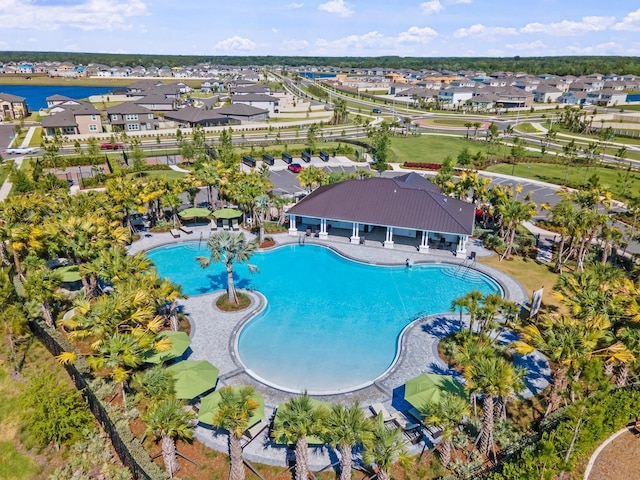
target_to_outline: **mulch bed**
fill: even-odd
[[[626,432],[609,444],[598,456],[592,469],[588,480],[614,480],[638,478],[640,470],[640,438],[630,432]]]

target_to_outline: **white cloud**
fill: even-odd
[[[439,12],[443,10],[444,8],[440,1],[441,0],[429,0],[429,1],[421,3],[420,6],[421,9],[424,14],[430,14]]]
[[[272,33],[277,33],[280,31],[277,28],[273,27],[271,29]]]
[[[294,2],[287,5],[287,8],[294,9],[298,9],[303,7],[305,5],[302,3],[298,3]]]
[[[608,42],[589,46],[569,46],[565,49],[573,54],[578,55],[600,55],[623,54],[628,54],[620,45],[615,42]]]
[[[617,23],[611,27],[615,30],[626,31],[640,31],[640,8],[634,12],[629,13],[622,21]]]
[[[329,2],[319,5],[317,9],[331,13],[336,14],[343,17],[349,17],[354,13],[350,5],[343,0],[330,0]]]
[[[129,18],[148,14],[147,6],[144,0],[86,0],[78,4],[38,5],[26,0],[3,0],[0,4],[0,29],[33,29],[44,30],[75,29],[88,31],[97,30],[124,30],[133,28],[127,22]]]
[[[522,42],[518,43],[506,44],[505,47],[511,50],[516,50],[522,52],[537,52],[541,55],[543,55],[542,50],[546,48],[546,45],[540,40],[536,40],[532,42]]]
[[[353,35],[333,40],[320,39],[315,42],[316,52],[322,54],[330,52],[335,55],[342,54],[357,54],[355,53],[376,54],[412,54],[417,52],[409,51],[408,45],[424,45],[439,35],[436,31],[428,27],[414,27],[399,33],[395,36],[387,36],[377,31],[373,31],[360,35]]]
[[[559,22],[547,24],[537,23],[529,23],[519,30],[524,33],[544,33],[550,35],[563,36],[576,35],[582,33],[604,31],[615,22],[615,17],[589,16],[583,18],[579,21],[563,20]]]
[[[289,40],[285,40],[283,43],[285,47],[285,50],[290,51],[299,51],[304,50],[309,47],[309,43],[305,40],[298,40],[293,39]]]
[[[454,32],[454,37],[459,38],[473,37],[474,38],[490,38],[498,36],[511,35],[517,34],[517,29],[510,27],[490,27],[480,24],[476,24],[466,28],[460,28]]]
[[[407,31],[399,33],[397,37],[397,42],[404,44],[410,43],[415,44],[422,44],[427,43],[434,38],[438,36],[438,33],[430,27],[421,27],[423,28],[412,26]]]
[[[214,48],[217,50],[232,51],[247,51],[254,50],[257,44],[249,39],[240,37],[236,35],[228,38],[217,43]]]

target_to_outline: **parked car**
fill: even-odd
[[[122,149],[123,147],[123,145],[119,143],[104,143],[99,147],[103,150],[115,150]]]
[[[298,163],[292,163],[287,166],[288,170],[294,173],[300,173],[301,169],[302,171],[302,166]]]
[[[374,108],[373,107],[372,112],[377,114],[381,113],[381,109],[379,108]]]

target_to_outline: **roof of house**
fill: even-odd
[[[147,95],[137,100],[134,100],[134,104],[135,103],[143,105],[148,104],[152,104],[173,105],[176,99],[171,98],[167,98],[162,94],[155,94]]]
[[[473,234],[474,216],[474,205],[443,195],[436,185],[415,173],[410,173],[399,177],[391,178],[378,177],[360,180],[351,180],[320,187],[288,210],[289,214],[311,217],[401,228],[467,235]]]
[[[212,110],[204,110],[200,108],[192,107],[185,107],[176,111],[166,112],[164,115],[166,119],[172,119],[184,122],[195,123],[205,121],[211,121],[216,120],[225,119],[228,118]]]
[[[252,102],[266,102],[275,103],[279,102],[279,98],[275,97],[269,95],[256,93],[256,94],[251,93],[249,94],[235,95],[231,97],[233,103]]]
[[[53,115],[48,115],[43,117],[41,121],[42,128],[53,128],[70,127],[74,127],[78,125],[75,118],[74,112],[70,110],[66,110]]]
[[[24,102],[25,98],[24,97],[20,97],[12,94],[1,92],[0,93],[0,100],[17,103],[18,102]]]
[[[47,102],[52,101],[61,101],[74,100],[69,97],[58,94],[56,94],[46,97],[46,100]]]
[[[236,104],[232,104],[232,105],[213,110],[221,115],[244,116],[248,117],[265,113],[268,113],[268,110],[262,109],[252,106],[240,103]]]
[[[107,112],[109,115],[116,114],[124,115],[129,114],[151,114],[152,111],[143,106],[138,104],[134,102],[125,102],[121,104],[107,108]]]

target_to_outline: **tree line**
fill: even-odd
[[[0,62],[68,62],[85,65],[92,63],[98,63],[114,67],[132,67],[141,65],[147,68],[154,67],[173,67],[206,63],[217,65],[252,66],[282,66],[301,67],[309,65],[318,66],[331,66],[343,69],[356,68],[378,68],[448,71],[474,70],[487,72],[504,71],[523,71],[532,74],[579,75],[595,73],[607,74],[611,73],[635,75],[640,74],[640,61],[638,57],[626,56],[566,56],[544,57],[405,57],[393,56],[359,57],[299,56],[253,56],[171,55],[92,53],[6,51],[0,53]]]

